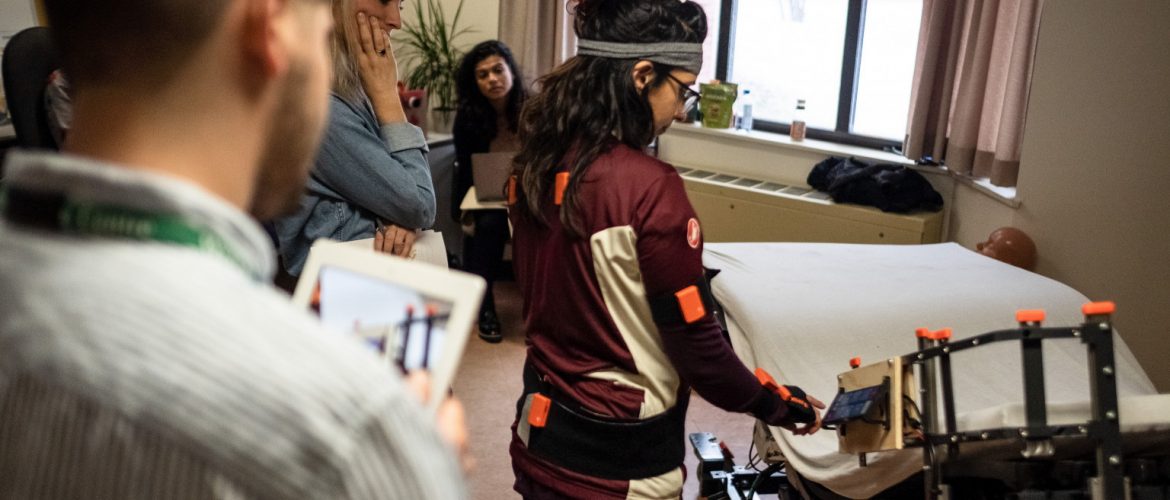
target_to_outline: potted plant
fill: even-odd
[[[407,67],[406,86],[412,89],[426,89],[433,113],[431,129],[446,131],[450,128],[451,115],[456,107],[456,72],[464,52],[455,46],[455,40],[467,32],[466,28],[458,28],[464,0],[459,1],[454,15],[448,24],[444,9],[438,0],[419,0],[413,21],[404,23],[401,40],[407,49],[403,55],[403,63]]]

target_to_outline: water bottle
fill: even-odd
[[[753,98],[750,89],[745,89],[741,98],[739,117],[738,128],[742,130],[749,131],[753,129]]]
[[[806,135],[805,110],[805,99],[798,99],[795,112],[791,123],[790,132],[790,138],[794,141],[803,141]]]

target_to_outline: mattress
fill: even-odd
[[[713,293],[726,309],[734,349],[750,368],[762,367],[783,383],[797,385],[828,403],[836,392],[836,375],[849,369],[848,360],[859,355],[863,365],[916,350],[915,329],[951,328],[956,339],[1016,326],[1014,311],[1021,309],[1045,309],[1047,326],[1072,326],[1084,322],[1079,307],[1090,300],[1066,285],[983,256],[953,243],[911,246],[790,243],[725,243],[706,245],[704,265],[722,271],[712,282]],[[771,429],[790,464],[804,477],[817,482],[846,497],[869,497],[913,475],[921,466],[921,449],[869,454],[867,467],[859,468],[857,456],[838,453],[836,433],[826,430],[811,436],[796,436],[776,428]],[[1011,417],[1011,405],[1023,406],[1023,383],[1019,344],[1006,341],[952,354],[956,408],[960,430],[1002,427]],[[1086,349],[1077,339],[1044,341],[1046,397],[1053,406],[1085,404],[1089,394]],[[1117,386],[1121,398],[1155,395],[1156,390],[1123,341],[1115,335]],[[1136,403],[1122,403],[1122,424]],[[1118,314],[1125,314],[1125,304],[1119,304]]]

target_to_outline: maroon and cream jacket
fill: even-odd
[[[701,226],[685,192],[682,179],[672,166],[617,142],[586,169],[578,185],[579,213],[586,235],[573,238],[559,221],[559,206],[548,203],[544,227],[512,210],[514,267],[525,303],[523,314],[528,348],[528,361],[562,397],[570,398],[584,411],[607,417],[643,419],[658,415],[675,406],[693,387],[706,401],[731,412],[751,412],[762,395],[760,383],[733,353],[712,313],[690,324],[657,325],[647,299],[673,294],[703,279]],[[522,416],[511,447],[518,489],[535,482],[540,490],[571,497],[679,497],[683,479],[682,467],[663,476],[637,481],[601,480],[562,470],[526,452],[526,420]]]

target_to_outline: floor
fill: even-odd
[[[515,402],[522,388],[520,375],[525,353],[523,333],[520,320],[521,300],[515,282],[501,282],[496,285],[496,301],[504,332],[504,341],[498,344],[489,344],[475,337],[470,340],[453,389],[466,407],[471,438],[470,446],[476,465],[468,477],[473,500],[499,500],[520,498],[511,489],[513,477],[507,448],[511,438],[510,427],[514,417]],[[745,463],[754,419],[745,415],[722,412],[694,394],[687,418],[687,432],[712,432],[729,446],[739,464]],[[696,461],[688,446],[686,467],[687,475],[683,498],[689,500],[697,498],[698,485],[694,475]]]

